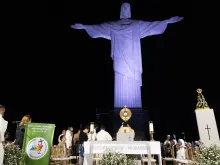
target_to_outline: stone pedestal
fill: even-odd
[[[210,145],[215,143],[220,144],[219,134],[218,131],[215,117],[213,109],[209,109],[207,110],[197,110],[195,111],[197,122],[198,129],[201,142],[205,144],[206,145]]]
[[[146,138],[149,136],[149,128],[148,117],[148,113],[146,110],[138,109],[133,109],[129,108],[132,112],[132,116],[128,123],[133,130],[135,131],[135,135],[134,140],[138,141],[141,140],[146,140],[150,138]],[[105,125],[107,130],[111,134],[113,138],[116,138],[116,135],[118,131],[121,126],[123,121],[121,119],[119,115],[119,113],[121,109],[117,109],[113,110],[108,113],[101,113],[96,115],[97,121],[97,122]]]

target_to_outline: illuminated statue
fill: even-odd
[[[83,29],[93,38],[103,38],[111,40],[111,56],[114,62],[114,79],[115,83],[114,96],[114,108],[120,108],[126,105],[131,108],[142,108],[141,94],[142,78],[142,63],[141,48],[140,39],[149,36],[161,34],[164,32],[168,24],[175,23],[181,21],[184,17],[173,17],[167,20],[150,22],[138,20],[132,20],[131,17],[130,3],[123,3],[121,7],[120,20],[112,22],[106,22],[101,24],[93,25],[88,25],[76,24],[71,26],[72,28],[77,29]]]

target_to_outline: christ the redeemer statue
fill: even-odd
[[[103,38],[111,40],[111,56],[114,62],[114,79],[115,83],[114,90],[114,108],[121,108],[125,106],[125,105],[130,108],[142,108],[141,92],[142,80],[142,61],[140,39],[148,36],[161,34],[166,30],[168,23],[175,23],[181,21],[184,17],[173,17],[167,20],[150,22],[138,20],[131,20],[131,11],[129,3],[123,3],[121,7],[120,20],[112,22],[106,22],[101,24],[95,25],[88,25],[76,24],[71,26],[72,28],[77,29],[85,29],[88,34],[93,38]]]

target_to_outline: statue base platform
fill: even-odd
[[[135,131],[135,135],[134,139],[135,141],[146,140],[148,139],[149,141],[149,130],[148,111],[140,109],[135,109],[129,108],[132,112],[132,116],[128,123],[133,130]],[[116,136],[119,129],[122,125],[123,122],[119,115],[119,113],[121,109],[117,109],[113,110],[108,113],[97,113],[96,116],[96,122],[102,124],[103,124],[106,126],[106,130],[111,134],[114,139],[116,139]]]

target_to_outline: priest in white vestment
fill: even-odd
[[[4,106],[0,105],[0,165],[3,165],[4,156],[4,152],[3,143],[5,139],[4,140],[4,135],[6,131],[8,123],[5,119],[4,121],[3,115],[4,117],[5,110]]]
[[[97,141],[112,141],[112,136],[106,131],[105,130],[105,126],[103,125],[100,126],[100,130],[97,134],[96,137]]]
[[[131,133],[135,134],[134,130],[131,128],[127,122],[124,122],[118,131],[118,133]]]

